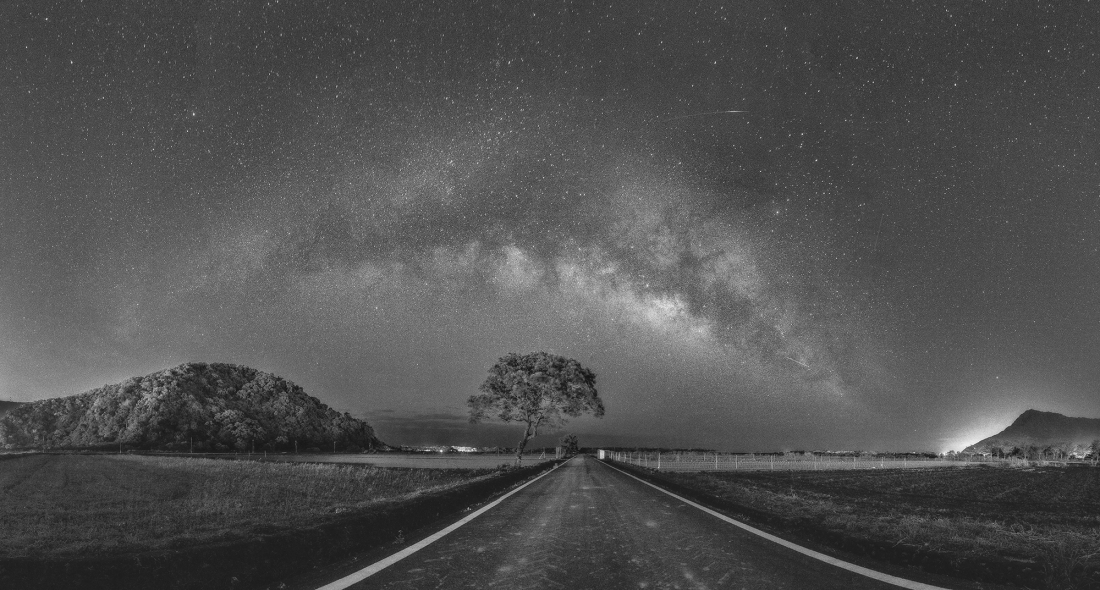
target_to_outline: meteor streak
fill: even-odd
[[[808,370],[812,368],[808,365],[795,359],[790,356],[786,356],[785,358],[799,365]]]

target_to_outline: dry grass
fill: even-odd
[[[399,499],[489,476],[487,472],[432,469],[386,469],[370,467],[135,456],[32,455],[0,462],[0,557],[31,556],[66,556],[155,549],[248,537],[281,529],[305,526],[387,500]]]
[[[507,468],[514,464],[515,454],[436,454],[421,453],[415,454],[389,453],[350,454],[274,454],[269,459],[275,461],[329,463],[366,465],[389,468],[485,469],[495,469],[503,466]],[[553,452],[544,457],[538,452],[525,454],[523,461],[524,466],[534,465],[554,458]]]
[[[1100,485],[1100,469],[1034,468],[973,468],[953,470],[891,470],[875,472],[723,473],[666,474],[661,477],[779,517],[794,525],[811,526],[841,533],[851,537],[909,545],[962,556],[1033,561],[1046,572],[1049,588],[1075,588],[1077,572],[1100,567],[1100,500],[1094,492]]]

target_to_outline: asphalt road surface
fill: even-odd
[[[452,533],[403,560],[352,586],[356,589],[502,588],[507,589],[546,588],[645,589],[683,588],[788,589],[875,589],[898,588],[805,556],[754,535],[681,502],[588,457],[577,457]]]

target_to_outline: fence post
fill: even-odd
[[[661,467],[661,454],[659,450],[657,457],[657,470],[659,471]]]
[[[718,469],[718,454],[716,451],[715,458],[715,471],[719,470]]]

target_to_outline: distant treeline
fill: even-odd
[[[1100,438],[1090,444],[1063,442],[1058,443],[1040,444],[1017,441],[1011,441],[970,447],[957,453],[952,450],[947,453],[948,457],[961,457],[977,455],[986,455],[998,458],[1014,458],[1032,460],[1049,460],[1084,459],[1094,460],[1100,453]]]
[[[247,450],[308,450],[312,447],[353,451],[384,447],[367,423],[334,410],[285,379],[247,367],[218,363],[189,363],[142,377],[136,377],[73,396],[48,399],[21,405],[0,416],[0,448],[90,448],[123,445],[128,448],[207,451]]]

